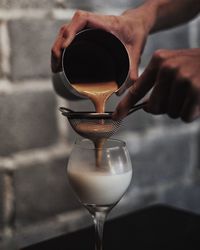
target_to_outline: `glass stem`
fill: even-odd
[[[97,211],[99,212],[96,211],[93,216],[94,223],[95,229],[95,250],[102,250],[103,248],[102,244],[103,240],[103,230],[105,221],[107,214],[105,211],[101,212]]]

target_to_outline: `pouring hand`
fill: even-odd
[[[139,8],[124,12],[121,16],[107,15],[102,15],[94,13],[83,11],[77,11],[74,15],[70,23],[62,26],[52,48],[52,60],[51,64],[53,73],[61,72],[61,58],[63,49],[67,47],[71,43],[75,36],[77,32],[85,28],[99,28],[105,30],[114,34],[123,42],[127,49],[129,54],[131,63],[130,68],[130,77],[132,82],[136,80],[138,76],[138,65],[140,60],[140,56],[142,52],[149,30],[150,18],[146,16],[146,11],[142,8]]]
[[[184,50],[159,50],[155,52],[149,64],[143,73],[133,86],[129,88],[127,95],[119,103],[113,115],[113,120],[121,119],[126,116],[129,110],[143,97],[147,94],[152,87],[154,87],[150,96],[147,106],[145,107],[145,111],[154,114],[167,114],[172,118],[180,118],[186,122],[190,122],[200,116],[200,49],[188,49]]]

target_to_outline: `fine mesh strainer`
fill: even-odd
[[[114,121],[112,118],[112,112],[99,113],[91,112],[76,112],[64,107],[60,107],[59,109],[63,115],[67,117],[71,126],[77,133],[83,137],[93,140],[101,139],[105,138],[105,139],[110,137],[115,133],[117,132],[120,127],[122,120]],[[136,105],[129,111],[127,115],[129,115],[139,109],[143,108],[146,104],[146,102],[143,102],[143,103]]]

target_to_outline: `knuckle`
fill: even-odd
[[[200,115],[199,105],[197,103],[196,105],[192,105],[192,107],[188,106],[190,107],[186,107],[189,109],[187,110],[181,114],[181,120],[182,120],[187,123],[191,122],[198,118]]]
[[[66,25],[62,25],[60,28],[59,33],[61,34],[65,31],[66,27]]]
[[[167,112],[169,117],[173,119],[177,119],[179,115],[177,114],[179,113],[176,113],[172,110],[170,110]]]
[[[199,79],[195,78],[192,78],[192,84],[195,91],[198,97],[200,97],[200,84]]]
[[[67,26],[63,32],[63,38],[67,38],[69,34],[69,30]]]
[[[194,100],[199,99],[200,99],[200,85],[198,79],[197,79],[193,76],[191,76],[190,72],[184,71],[179,71],[176,76],[176,84],[178,84],[185,87],[188,91],[188,93]]]
[[[152,114],[157,115],[159,114],[159,112],[158,108],[154,105],[149,105],[147,108],[147,112]]]
[[[132,84],[134,81],[135,83],[138,78],[138,77],[136,72],[132,70],[130,73],[130,77],[131,83],[128,84]]]
[[[159,114],[159,108],[160,108],[157,104],[156,100],[151,96],[146,106],[146,110],[147,112],[155,115]]]
[[[61,26],[59,33],[61,37],[66,38],[67,38],[69,32],[68,31],[68,25],[64,24],[66,25]]]
[[[129,88],[128,93],[130,96],[135,97],[141,95],[141,88],[138,87],[140,86],[138,86],[135,84],[133,85]]]
[[[164,72],[175,72],[177,69],[176,63],[171,60],[164,60],[161,65],[160,70]]]
[[[57,55],[57,51],[54,45],[51,49],[51,53],[54,57],[55,56]]]
[[[74,15],[74,18],[77,19],[81,19],[86,17],[87,16],[87,12],[82,10],[77,10]]]
[[[159,64],[164,62],[168,57],[168,50],[162,49],[158,49],[160,50],[156,50],[153,54],[153,58],[152,58],[154,62],[155,62]]]
[[[57,46],[53,46],[51,50],[51,55],[54,57],[52,58],[59,59],[60,57],[60,50]]]
[[[194,100],[200,104],[200,88],[199,84],[195,83],[197,82],[192,81],[190,85],[191,98],[193,98],[193,100]]]
[[[110,25],[115,31],[119,31],[121,23],[120,22],[119,18],[118,17],[114,15],[110,15],[109,18],[110,16]]]
[[[181,118],[182,121],[186,123],[189,123],[193,121],[195,119],[189,115],[182,115]]]
[[[183,68],[178,68],[180,69],[177,69],[176,79],[179,80],[187,82],[191,82],[191,76],[190,72]]]

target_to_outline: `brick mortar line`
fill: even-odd
[[[13,83],[7,79],[1,79],[0,82],[0,96],[3,95],[10,95],[18,93],[23,93],[27,91],[35,93],[42,91],[48,91],[55,95],[56,100],[57,104],[56,109],[57,110],[56,115],[56,120],[58,127],[58,138],[61,143],[63,143],[66,141],[67,129],[66,122],[63,118],[58,110],[59,106],[66,106],[68,101],[60,97],[55,93],[51,80],[42,80],[44,79],[36,80],[30,80],[22,82],[15,82]]]
[[[60,214],[50,219],[51,220],[46,222],[36,223],[35,225],[24,227],[18,230],[16,234],[16,240],[18,247],[26,247],[28,243],[28,245],[36,243],[40,241],[43,241],[63,234],[64,233],[70,233],[80,229],[82,229],[92,225],[92,219],[90,222],[90,216],[87,212],[87,211],[81,208],[73,211],[62,214]],[[32,242],[30,242],[30,238],[33,238]],[[33,236],[33,231],[35,236],[34,238]],[[37,242],[33,239],[36,239],[37,237]],[[82,221],[82,223],[79,222]]]
[[[4,176],[5,187],[3,200],[2,205],[3,203],[3,209],[5,224],[4,232],[6,236],[12,235],[14,228],[13,229],[14,224],[15,210],[15,195],[13,179],[13,175],[14,174],[10,173]]]
[[[200,23],[200,16],[198,17],[191,22],[189,24],[189,37],[188,35],[189,39],[190,47],[194,48],[198,48],[198,36],[199,30],[198,23]]]
[[[55,159],[56,158],[64,156],[64,157],[68,157],[69,154],[71,150],[71,146],[68,145],[63,143],[58,142],[58,143],[46,148],[41,148],[30,150],[28,150],[14,154],[9,157],[0,157],[0,172],[11,172],[19,167],[27,168],[30,167],[32,162],[45,162],[45,163]]]
[[[198,164],[199,166],[199,145],[197,137],[197,133],[198,135],[200,132],[200,124],[197,128],[197,131],[195,131],[196,135],[196,136],[194,140],[193,138],[194,141],[191,146],[191,150],[190,163],[186,172],[185,173],[184,179],[186,182],[190,180],[195,180],[195,178],[199,179],[199,175],[198,177],[196,176],[197,172],[199,169]]]
[[[61,19],[70,20],[74,14],[77,9],[69,8],[71,9],[56,9],[56,8],[44,10],[45,9],[37,9],[32,8],[28,9],[13,9],[9,10],[5,9],[0,9],[0,20],[13,20],[26,18],[29,19],[41,19],[49,17],[49,18],[56,19]],[[100,8],[95,12],[99,13],[108,14],[118,15],[122,13],[125,9],[119,8],[106,8],[108,9],[103,8]]]
[[[183,123],[183,125],[177,126],[166,126],[163,124],[158,125],[154,128],[151,127],[147,130],[140,132],[136,132],[132,131],[121,133],[122,134],[118,136],[119,139],[123,139],[127,144],[133,140],[137,142],[138,147],[133,149],[131,152],[131,148],[130,147],[129,151],[131,154],[135,154],[141,150],[141,147],[140,142],[145,139],[146,140],[146,144],[150,143],[151,144],[154,140],[158,140],[161,137],[168,136],[172,137],[178,135],[185,135],[189,133],[190,134],[195,134],[199,133],[200,127],[200,123],[198,122],[194,122],[194,123],[189,125],[189,126]]]
[[[49,79],[43,79],[29,80],[25,80],[18,82],[19,81],[11,82],[9,79],[3,78],[1,79],[0,80],[0,94],[3,93],[13,93],[11,92],[17,93],[15,92],[31,91],[35,92],[43,90],[52,90],[52,93],[55,93],[54,89],[53,91],[53,86],[51,80]]]
[[[49,10],[30,9],[14,9],[8,10],[4,9],[0,9],[0,19],[3,20],[10,21],[8,20],[24,19],[22,18],[33,19],[40,19],[44,18],[51,13]]]
[[[63,117],[60,112],[56,112],[57,125],[58,127],[59,137],[62,143],[63,142],[66,140],[66,136],[68,133],[68,128],[69,124],[66,117]],[[68,105],[68,101],[63,98],[62,98],[58,96],[56,96],[57,104],[57,110],[62,106],[67,107]]]
[[[51,90],[52,90],[52,92],[56,94],[54,90],[51,78],[51,72],[49,75],[49,78],[31,79],[19,80],[12,82],[9,78],[3,77],[5,78],[0,78],[0,94],[3,93],[10,93],[14,92],[31,90],[32,91]],[[62,105],[67,105],[67,100],[64,99],[56,95],[57,97],[58,103],[60,103]],[[141,74],[144,70],[145,69],[141,68],[139,70],[139,74]]]
[[[129,192],[128,198],[130,201],[130,198],[134,198],[134,199],[141,196],[141,194],[143,195],[156,194],[156,198],[159,199],[159,196],[165,191],[176,186],[178,184],[176,183],[182,184],[185,182],[185,178],[184,181],[182,177],[179,177],[175,178],[170,180],[172,181],[165,183],[158,183],[154,185],[153,184],[145,186],[146,187],[136,186]],[[187,182],[190,182],[191,180],[192,179],[187,179]],[[134,188],[134,193],[133,191]]]
[[[0,78],[0,93],[3,92],[3,93],[13,91],[19,91],[28,90],[39,91],[43,89],[46,90],[50,90],[51,89],[55,94],[55,92],[53,88],[51,77],[51,73],[49,73],[49,78],[42,78],[36,79],[32,78],[32,79],[17,80],[13,82],[9,78],[3,77],[5,78]],[[61,103],[63,103],[62,99],[63,100],[66,102],[68,101],[64,99],[59,97],[58,96],[60,104]],[[145,69],[140,67],[139,70],[139,74],[141,74],[144,70]]]
[[[154,194],[156,199],[152,200],[152,203],[160,203],[161,200],[162,202],[162,197],[164,193],[177,187],[177,185],[179,185],[188,186],[188,187],[194,183],[194,179],[190,178],[185,178],[179,177],[172,180],[171,181],[171,182],[160,185],[161,184],[155,185],[147,186],[143,188],[136,186],[138,187],[134,187],[134,192],[133,189],[132,189],[124,200],[123,205],[125,206],[129,204],[131,200],[134,202],[135,200],[137,204],[137,198],[141,199],[144,196]]]
[[[71,145],[66,144],[65,141],[60,140],[58,143],[46,148],[39,148],[31,150],[28,150],[14,154],[9,157],[0,157],[0,162],[1,162],[0,166],[0,170],[6,170],[10,171],[13,169],[15,169],[18,164],[23,166],[24,167],[29,167],[29,163],[33,161],[42,161],[46,162],[51,160],[55,158],[56,157],[69,155],[69,154],[71,150]],[[133,137],[135,141],[137,138],[139,143],[145,137],[147,141],[147,143],[151,143],[155,140],[157,140],[160,136],[160,135],[164,136],[162,131],[165,131],[165,135],[168,134],[171,136],[175,135],[173,134],[183,135],[188,133],[197,133],[199,130],[199,126],[198,124],[194,124],[186,130],[185,129],[184,127],[175,129],[167,128],[154,128],[149,130],[144,134],[132,133],[128,133],[128,136],[125,136],[124,140],[128,142],[130,139],[131,141]],[[141,150],[140,145],[139,146],[137,150]],[[134,153],[135,155],[135,150],[134,152],[130,151],[130,153]]]
[[[7,23],[5,21],[1,21],[3,22],[0,22],[0,44],[1,62],[0,61],[3,75],[9,75],[10,71],[10,51],[11,53],[10,46],[10,36],[9,38]]]

